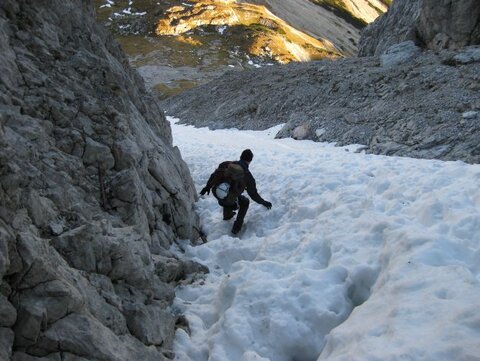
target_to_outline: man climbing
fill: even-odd
[[[218,203],[223,207],[223,219],[228,220],[234,217],[236,209],[238,209],[237,217],[233,225],[232,230],[232,234],[238,234],[243,224],[249,205],[249,199],[241,194],[246,189],[249,196],[256,202],[264,206],[270,210],[273,205],[269,202],[264,200],[258,193],[256,186],[256,182],[249,170],[249,165],[253,158],[253,154],[250,149],[246,149],[241,154],[239,161],[230,161],[222,162],[210,177],[206,185],[200,192],[201,195],[209,194],[212,189],[213,195],[218,199]]]

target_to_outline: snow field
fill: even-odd
[[[208,266],[211,272],[204,279],[178,289],[175,306],[190,321],[191,335],[178,329],[175,344],[176,359],[184,361],[227,361],[394,360],[480,360],[480,313],[478,309],[480,283],[480,166],[454,162],[447,162],[357,154],[347,147],[337,148],[329,144],[273,138],[278,128],[262,132],[230,130],[213,131],[178,125],[171,119],[174,141],[189,166],[198,190],[204,186],[210,174],[221,161],[237,159],[244,148],[251,148],[255,156],[250,167],[261,196],[274,204],[270,211],[252,201],[246,217],[246,230],[239,239],[230,236],[232,221],[223,221],[221,209],[212,195],[201,198],[197,206],[209,243],[194,247],[184,243],[186,256]]]

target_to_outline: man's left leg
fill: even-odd
[[[226,200],[219,200],[218,202],[221,207],[222,205],[223,211],[223,220],[228,220],[234,217],[235,213],[235,209],[236,211],[238,209],[238,205],[236,201],[230,201],[230,202]]]
[[[235,212],[235,207],[223,206],[223,220],[229,220],[233,218],[236,213]]]
[[[240,195],[238,198],[239,209],[237,217],[232,228],[232,232],[233,234],[237,234],[240,230],[243,224],[245,216],[249,207],[249,200],[247,197]]]

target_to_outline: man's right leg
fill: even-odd
[[[222,205],[223,211],[223,218],[224,220],[228,220],[234,217],[235,213],[235,210],[239,209],[238,208],[238,206],[236,202],[232,202],[232,201],[229,202],[225,200],[219,200],[218,202],[221,207]]]
[[[232,232],[233,234],[237,234],[240,230],[243,224],[245,216],[249,207],[249,199],[246,197],[241,195],[238,197],[239,209],[238,214],[236,219],[232,228]]]

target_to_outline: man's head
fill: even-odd
[[[247,149],[243,151],[239,159],[250,163],[251,162],[253,158],[253,154],[251,150],[249,149]]]

